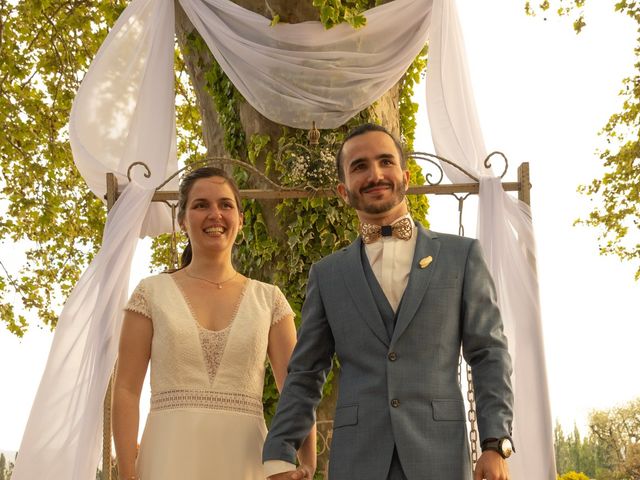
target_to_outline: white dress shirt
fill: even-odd
[[[417,228],[410,215],[406,214],[392,222],[392,226],[403,218],[409,218],[413,226],[411,238],[407,240],[398,239],[392,236],[382,237],[373,243],[365,244],[365,252],[375,276],[392,308],[395,314],[399,305],[408,282],[417,239]],[[269,460],[264,463],[264,472],[266,477],[280,473],[295,470],[295,465],[281,460]]]

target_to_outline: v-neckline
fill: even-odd
[[[197,328],[210,333],[219,334],[231,329],[232,326],[235,322],[238,313],[246,295],[246,292],[252,279],[247,277],[243,286],[239,297],[232,314],[229,324],[223,328],[218,330],[206,328],[198,319],[192,306],[188,296],[185,293],[182,287],[176,281],[172,274],[168,274],[172,283],[187,307],[189,313]]]

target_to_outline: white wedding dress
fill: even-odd
[[[126,308],[151,318],[154,326],[151,355],[151,408],[141,442],[137,463],[138,474],[141,480],[264,480],[261,457],[263,442],[267,431],[263,415],[262,396],[270,327],[293,312],[278,287],[254,280],[247,280],[230,325],[221,331],[207,330],[199,324],[187,299],[170,274],[161,274],[144,279],[136,288]]]

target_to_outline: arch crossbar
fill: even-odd
[[[163,190],[162,188],[183,171],[201,166],[210,165],[220,166],[227,165],[242,168],[271,187],[267,189],[241,189],[240,193],[242,198],[262,200],[267,199],[274,200],[319,197],[332,197],[337,196],[336,188],[315,188],[310,186],[284,187],[276,183],[255,167],[240,160],[224,157],[207,157],[177,171],[169,177],[157,188],[152,200],[158,202],[177,201],[178,192],[174,190]],[[436,173],[429,172],[425,174],[425,185],[410,185],[407,194],[412,195],[420,195],[429,194],[442,195],[463,194],[479,194],[479,180],[474,176],[452,161],[434,154],[421,152],[412,152],[408,156],[418,161],[420,165],[435,168]],[[508,191],[518,192],[518,198],[524,202],[530,205],[530,193],[529,162],[524,162],[518,167],[517,182],[502,182],[503,190]],[[443,168],[435,160],[443,162],[457,169],[469,178],[469,182],[448,184],[442,182],[444,178]],[[108,210],[112,207],[120,193],[116,177],[111,173],[107,173],[107,192],[106,197]],[[491,158],[497,156],[502,158],[505,164],[500,178],[504,178],[508,169],[508,162],[506,157],[503,153],[496,151],[488,155],[484,161],[484,167],[491,168]],[[142,162],[134,162],[128,169],[127,175],[130,179],[132,170],[137,167],[145,168],[144,176],[148,178],[150,174],[149,168]]]

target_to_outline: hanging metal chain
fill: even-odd
[[[473,468],[474,470],[478,457],[478,448],[479,442],[477,424],[476,404],[475,399],[475,393],[472,376],[471,368],[466,364],[467,392],[467,398],[469,406],[469,409],[467,413],[467,418],[470,424],[469,439],[471,451],[471,456]],[[461,389],[462,355],[460,353],[458,364],[458,384]]]
[[[467,415],[470,426],[469,437],[471,452],[472,465],[474,470],[478,459],[478,449],[479,441],[478,436],[477,419],[475,393],[472,375],[471,367],[466,364],[467,393],[467,397],[469,408]],[[470,192],[462,196],[452,194],[458,201],[459,220],[458,233],[460,236],[464,236],[463,214],[464,202],[469,196]],[[461,388],[462,364],[462,355],[460,353],[458,365],[458,383]]]
[[[471,446],[471,453],[473,468],[475,468],[478,458],[478,447],[479,441],[478,437],[477,420],[476,409],[475,392],[473,383],[471,367],[466,364],[467,378],[467,398],[469,403],[468,418],[470,425],[469,439]]]
[[[458,223],[458,236],[464,236],[463,214],[464,202],[472,193],[468,193],[464,195],[459,196],[453,192],[452,196],[458,200],[458,210],[459,214]]]

